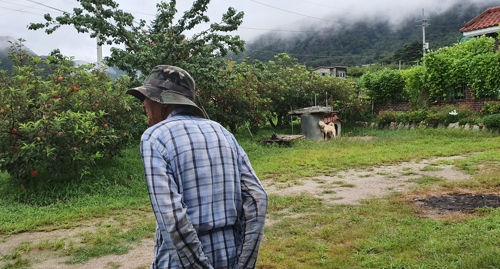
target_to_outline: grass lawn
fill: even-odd
[[[326,203],[320,198],[305,194],[290,196],[274,194],[270,196],[268,217],[274,221],[266,227],[257,268],[500,268],[500,209],[485,208],[465,218],[436,220],[420,216],[415,205],[401,201],[401,196],[393,195],[383,198],[366,200],[359,205],[334,205]],[[76,242],[54,239],[35,244],[22,243],[12,251],[0,252],[0,268],[30,268],[35,262],[29,254],[35,251],[48,251],[67,258],[67,262],[84,264],[93,258],[113,254],[123,255],[144,239],[151,239],[155,228],[144,181],[138,146],[133,146],[125,151],[123,157],[100,163],[91,176],[80,182],[69,182],[55,186],[22,190],[9,182],[7,174],[0,177],[0,245],[9,235],[37,231],[51,231],[79,226],[86,222],[94,222],[98,229],[78,235],[82,240]],[[348,169],[361,169],[387,164],[438,157],[461,155],[467,156],[452,162],[456,168],[471,175],[472,179],[458,182],[428,181],[416,191],[432,189],[455,190],[466,189],[478,191],[500,192],[500,137],[497,133],[439,129],[398,130],[390,131],[345,126],[343,130],[343,137],[334,141],[294,141],[291,147],[266,146],[256,142],[260,138],[270,136],[274,130],[264,130],[253,136],[243,130],[236,136],[248,155],[256,172],[263,182],[271,179],[280,183],[299,184],[301,178],[329,175]],[[374,139],[353,139],[370,135]],[[279,130],[284,134],[291,130]]]

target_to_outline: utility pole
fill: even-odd
[[[100,39],[100,33],[97,33],[96,39],[97,43],[97,63],[98,69],[99,71],[103,71],[103,67],[102,60],[103,56],[102,55],[102,47],[103,46],[99,45]]]
[[[427,20],[425,18],[424,14],[424,10],[422,7],[422,25],[423,41],[423,55],[425,55],[428,48],[428,44],[426,43],[425,34],[425,29],[427,25]]]
[[[98,70],[102,72],[103,71],[102,58],[102,46],[98,43],[100,43],[100,34],[98,31],[96,36],[97,48],[97,62]],[[98,16],[99,14],[99,10],[96,5],[96,12]]]
[[[102,46],[99,45],[100,39],[99,37],[100,35],[98,31],[96,38],[97,44],[97,64],[100,71],[103,71],[102,56]],[[27,0],[27,1],[53,9],[58,11],[60,12],[67,13],[69,13],[60,9],[55,8],[33,0]],[[99,16],[99,11],[96,6],[97,13]]]

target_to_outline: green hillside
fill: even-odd
[[[251,43],[247,43],[245,53],[229,56],[236,60],[240,60],[246,57],[263,61],[271,60],[276,54],[285,52],[298,59],[300,63],[313,67],[322,66],[353,66],[377,63],[397,63],[401,61],[408,64],[420,58],[422,54],[422,36],[421,17],[417,16],[405,19],[397,28],[389,23],[388,19],[366,20],[349,23],[347,19],[336,18],[337,21],[347,21],[342,27],[336,25],[316,31],[312,31],[293,37],[281,37],[273,32],[261,36]],[[426,18],[429,24],[426,28],[426,40],[429,44],[431,50],[451,45],[459,41],[462,35],[459,30],[466,23],[489,7],[499,5],[493,1],[488,1],[478,4],[462,1],[444,12],[438,14],[431,11],[426,11]]]

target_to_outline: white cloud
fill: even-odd
[[[213,22],[220,21],[221,15],[230,6],[245,13],[244,21],[240,29],[235,34],[248,41],[257,36],[266,33],[268,29],[276,29],[285,30],[291,33],[309,25],[320,25],[338,24],[341,28],[345,22],[339,18],[346,17],[357,19],[376,17],[382,17],[396,23],[408,16],[420,16],[423,8],[426,14],[443,11],[454,3],[463,2],[463,0],[428,0],[412,1],[390,0],[342,0],[333,2],[329,0],[278,0],[274,1],[258,0],[240,0],[236,1],[218,0],[212,0],[209,6],[208,15]],[[0,3],[0,36],[10,36],[14,38],[23,38],[27,40],[25,44],[37,54],[44,55],[58,47],[64,55],[73,56],[77,59],[89,62],[95,62],[97,57],[96,41],[90,38],[90,34],[80,34],[71,26],[64,26],[57,30],[54,34],[48,35],[42,30],[34,31],[27,29],[27,25],[32,22],[44,22],[43,14],[50,12],[54,17],[62,13],[27,0],[7,0]],[[129,0],[117,0],[121,8],[138,18],[150,21],[155,17],[157,1],[145,0],[141,1]],[[48,0],[42,4],[70,12],[77,1],[66,0]],[[191,6],[192,1],[178,1],[179,16]],[[105,56],[109,54],[109,46],[105,46],[103,51]],[[484,0],[471,0],[471,2],[484,2]],[[198,31],[208,26],[197,27]],[[11,10],[16,9],[20,11]]]

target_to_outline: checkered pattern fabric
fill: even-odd
[[[141,154],[144,166],[147,185],[152,206],[157,222],[156,240],[152,268],[254,268],[263,232],[267,203],[267,196],[259,180],[253,170],[246,154],[232,134],[216,122],[194,116],[181,107],[173,111],[167,119],[147,129],[141,139]]]

